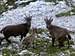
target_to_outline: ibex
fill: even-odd
[[[35,28],[33,28],[32,31],[31,35],[27,36],[23,39],[21,48],[25,48],[23,47],[27,48],[32,46],[31,45],[35,42],[33,41],[37,38],[34,36],[37,36],[37,31],[36,33],[37,29]]]
[[[27,23],[24,23],[16,25],[10,25],[3,28],[0,32],[1,33],[4,35],[4,38],[0,39],[0,45],[1,43],[4,39],[7,39],[5,40],[9,42],[7,43],[11,43],[12,42],[8,39],[10,36],[14,36],[15,37],[21,35],[21,39],[26,36],[26,35],[29,31],[31,24],[31,16],[25,18],[26,22]]]
[[[57,40],[59,44],[58,43],[59,47],[65,46],[64,45],[64,43],[67,39],[68,43],[68,49],[69,47],[69,40],[71,40],[71,37],[68,30],[64,28],[62,28],[58,26],[53,25],[50,23],[54,20],[50,17],[49,21],[47,17],[43,20],[45,20],[46,26],[49,31],[50,34],[52,38],[52,46],[54,46],[55,39],[56,40]]]

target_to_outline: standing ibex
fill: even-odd
[[[62,28],[58,26],[53,25],[50,23],[54,20],[50,17],[49,21],[47,17],[43,20],[45,20],[46,26],[49,31],[50,35],[51,33],[52,41],[52,46],[54,46],[55,39],[56,40],[57,40],[59,44],[59,48],[60,47],[64,46],[64,41],[66,41],[67,39],[68,43],[68,49],[69,47],[69,40],[71,40],[71,36],[69,35],[69,31],[66,29]]]
[[[24,47],[26,48],[31,47],[32,43],[34,43],[34,40],[37,38],[34,36],[37,36],[37,29],[35,28],[33,28],[31,34],[32,35],[27,36],[23,39],[21,48],[25,48]]]
[[[29,31],[31,24],[31,16],[25,18],[26,22],[27,23],[24,23],[16,25],[10,25],[3,28],[0,32],[1,33],[4,35],[4,38],[0,39],[0,45],[1,43],[5,38],[7,42],[8,41],[10,44],[11,42],[8,38],[11,36],[17,36],[21,35],[21,39],[26,36],[26,35]]]

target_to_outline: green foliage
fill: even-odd
[[[30,0],[33,2],[38,1],[36,0]]]
[[[66,47],[60,48],[55,46],[54,48],[51,44],[52,43],[48,41],[41,38],[36,40],[34,42],[34,48],[28,48],[28,50],[39,55],[40,55],[41,52],[45,53],[45,56],[59,56],[57,55],[61,52],[65,53],[66,50],[69,50],[70,52],[75,51],[75,50],[71,49],[72,48],[68,49]]]
[[[6,4],[10,5],[14,5],[16,0],[7,0]]]
[[[1,2],[0,5],[0,14],[1,14],[6,11],[8,10],[8,6],[10,5],[14,5],[16,0],[7,0],[7,2],[2,4]]]
[[[57,55],[61,53],[61,52],[65,54],[65,53],[69,55],[68,52],[64,52],[68,50],[69,51],[71,56],[74,56],[75,54],[75,53],[72,52],[75,52],[75,50],[71,48],[67,49],[67,46],[60,48],[57,46],[53,47],[52,45],[52,41],[51,43],[50,40],[42,38],[35,38],[37,39],[33,41],[35,42],[31,45],[35,47],[34,48],[32,47],[27,48],[27,50],[33,53],[35,53],[35,55],[40,56],[41,56],[41,52],[42,53],[46,56],[59,56]],[[7,49],[9,48],[4,48],[2,51],[2,55],[5,56],[11,56],[9,55],[15,56],[19,56],[17,50],[11,49],[13,50]],[[37,33],[46,32],[47,32],[47,29],[38,29],[39,32]],[[24,56],[31,56],[31,54],[29,53],[25,53]],[[72,41],[70,41],[70,44],[72,44]],[[63,43],[66,44],[67,44],[67,42]],[[22,51],[22,50],[21,49],[21,51]],[[20,52],[20,51],[19,50],[19,52]]]
[[[47,32],[48,30],[47,29],[43,29],[39,28],[38,30],[37,28],[37,34],[42,34],[42,32]],[[28,32],[31,34],[32,30],[32,29]]]
[[[28,54],[24,54],[24,56],[31,56],[31,54],[27,53]]]
[[[10,56],[10,50],[6,48],[2,50],[2,56]]]
[[[67,49],[67,47],[64,47],[60,48],[57,46],[53,47],[51,42],[49,41],[51,40],[47,40],[42,38],[37,38],[39,39],[34,40],[33,46],[34,44],[34,48],[30,47],[27,49],[29,51],[33,53],[35,53],[35,55],[40,56],[42,52],[45,56],[58,56],[59,53],[63,52],[64,54],[68,54],[69,56],[68,52],[64,52],[68,50],[71,54],[69,55],[74,56],[75,54],[75,53],[71,53],[74,52],[75,52],[75,50],[71,48]],[[17,51],[12,49],[12,51],[9,50],[11,49],[5,48],[2,50],[2,55],[5,56],[11,56],[9,55],[15,56],[19,56]],[[23,54],[26,56],[31,56],[31,54],[27,53]]]
[[[1,14],[5,11],[7,11],[8,7],[4,4],[0,4],[0,14]]]
[[[71,12],[64,12],[66,13],[61,13],[56,15],[56,17],[67,16],[71,16],[70,13]]]
[[[47,2],[56,2],[57,0],[45,0]],[[59,0],[57,1],[62,1],[64,0]]]
[[[44,0],[47,2],[52,2],[52,0]]]
[[[29,1],[21,3],[20,5],[23,6],[29,5],[30,2],[34,2],[38,0],[29,0]]]
[[[63,14],[63,12],[56,15],[56,17],[66,16],[70,16],[75,15],[75,7],[73,7],[73,9],[67,12],[64,12]]]
[[[75,56],[75,53],[73,53],[69,56]]]
[[[43,32],[47,32],[47,29],[42,29],[41,28],[37,29],[37,31],[38,35],[40,33],[41,34]]]
[[[2,56],[12,56],[10,55],[15,56],[19,56],[16,50],[13,49],[11,50],[7,48],[4,48],[2,51]]]
[[[41,51],[42,52],[46,54],[43,55],[48,56],[58,56],[59,53],[62,52],[65,54],[66,52],[64,51],[69,50],[70,53],[75,51],[75,50],[71,48],[67,49],[67,41],[64,43],[66,47],[59,48],[58,46],[53,47],[51,42],[50,41],[45,39],[40,38],[35,40],[34,41],[34,45],[33,43],[34,47],[35,48],[30,47],[29,49],[28,47],[28,50],[34,53],[36,53],[36,55],[40,56]],[[38,29],[38,33],[47,32],[47,29]],[[73,44],[73,41],[70,41],[70,44]],[[73,55],[72,53],[71,55]],[[69,55],[69,54],[68,53],[68,55]]]
[[[12,49],[11,54],[13,56],[19,56],[18,53],[18,51],[14,49]]]

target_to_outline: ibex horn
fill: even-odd
[[[52,17],[51,15],[50,20]]]

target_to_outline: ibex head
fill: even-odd
[[[25,19],[28,23],[29,21],[30,23],[32,16],[28,15],[30,16],[26,16]]]
[[[48,19],[47,15],[45,19],[44,18],[46,25],[47,29],[51,24],[52,20],[53,22],[52,16]]]

